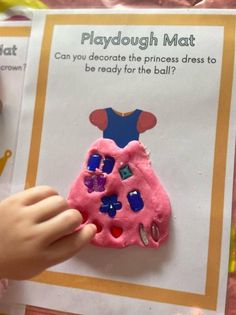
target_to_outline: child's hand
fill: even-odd
[[[19,279],[27,279],[41,272],[52,265],[59,263],[71,257],[77,253],[83,245],[89,242],[94,236],[96,232],[96,227],[91,224],[86,225],[78,232],[74,230],[81,224],[82,218],[81,214],[75,209],[70,209],[65,199],[58,195],[58,193],[51,188],[46,186],[32,188],[14,195],[0,202],[0,278]]]

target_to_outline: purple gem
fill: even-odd
[[[87,186],[88,190],[89,193],[96,192],[101,192],[105,190],[105,186],[104,188],[106,182],[106,178],[102,175],[95,175],[97,174],[90,176],[85,176],[84,181],[85,186]]]

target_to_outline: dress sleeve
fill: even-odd
[[[156,125],[157,121],[157,119],[155,115],[149,112],[145,112],[145,111],[140,114],[137,124],[137,129],[139,133],[142,133],[149,129],[151,129]]]
[[[90,113],[89,119],[92,124],[96,126],[101,130],[105,130],[107,126],[107,114],[105,109],[97,109],[99,110],[94,110],[94,111]]]

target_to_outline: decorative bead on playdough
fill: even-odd
[[[158,242],[160,234],[159,231],[157,224],[154,222],[152,222],[151,229],[151,235],[154,241]]]
[[[122,179],[123,180],[124,180],[132,176],[132,172],[129,166],[130,165],[126,165],[120,168],[119,169],[119,173]]]
[[[144,203],[141,196],[139,191],[135,190],[130,192],[129,192],[127,196],[131,209],[135,212],[139,211],[144,208]]]
[[[115,162],[115,159],[112,157],[107,156],[107,158],[106,156],[103,162],[102,172],[109,174],[112,172]]]
[[[139,229],[140,238],[144,245],[147,246],[149,243],[148,236],[143,224],[141,223],[140,222]]]
[[[106,179],[103,175],[99,175],[95,174],[96,175],[89,175],[85,176],[84,181],[85,186],[87,186],[88,190],[89,193],[96,192],[101,192],[105,190],[105,187]]]
[[[116,238],[120,237],[123,231],[123,229],[119,227],[115,226],[112,226],[110,230],[112,235]]]
[[[116,211],[121,209],[122,208],[122,204],[117,199],[117,195],[112,195],[110,196],[104,196],[102,199],[102,204],[100,208],[100,212],[105,213],[107,213],[111,218],[115,217],[116,213]]]
[[[89,171],[95,171],[97,167],[98,168],[99,168],[101,160],[101,156],[98,154],[93,154],[89,157],[88,161],[87,168]]]
[[[84,218],[81,228],[88,223],[94,223],[97,227],[97,232],[92,243],[99,246],[121,248],[132,245],[143,247],[158,248],[168,237],[168,228],[171,211],[169,198],[153,169],[147,153],[143,145],[139,140],[139,134],[154,127],[157,121],[153,114],[139,110],[122,114],[109,108],[96,110],[90,114],[90,121],[103,131],[103,137],[95,141],[87,152],[81,173],[72,185],[68,198],[70,206],[79,210]]]

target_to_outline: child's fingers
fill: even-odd
[[[76,254],[84,245],[90,242],[96,233],[97,230],[95,225],[91,224],[86,224],[79,232],[75,232],[59,240],[50,246],[49,250],[50,252],[47,257],[50,259],[49,264],[51,265],[59,263],[64,261],[70,258]]]
[[[54,195],[40,201],[33,205],[28,207],[29,212],[30,211],[33,218],[34,222],[39,223],[50,219],[62,212],[70,208],[66,200],[62,197],[58,195]]]
[[[44,199],[54,195],[58,195],[58,193],[52,188],[48,186],[38,186],[26,190],[22,192],[16,194],[14,197],[16,200],[21,199],[23,205],[28,206],[32,205]]]
[[[39,224],[40,232],[40,233],[47,244],[50,244],[69,234],[73,233],[77,227],[81,224],[82,220],[82,217],[79,211],[74,209],[69,209],[64,211],[56,216],[50,219]]]

